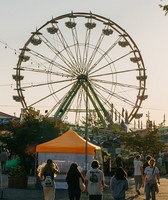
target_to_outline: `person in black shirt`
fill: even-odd
[[[143,175],[144,173],[145,168],[149,166],[149,161],[152,157],[149,155],[147,155],[146,158],[146,160],[143,165]]]
[[[81,191],[79,182],[79,178],[81,178],[84,184],[84,179],[81,173],[78,169],[78,167],[77,163],[72,163],[68,171],[66,176],[66,180],[68,185],[68,191],[69,199],[72,200],[80,200],[81,195]]]

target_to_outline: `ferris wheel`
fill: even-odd
[[[133,118],[139,118],[143,115],[138,112],[142,103],[147,97],[145,93],[146,89],[146,80],[147,78],[145,66],[140,52],[137,46],[133,40],[124,29],[111,20],[97,14],[80,12],[72,12],[51,19],[39,28],[33,32],[21,50],[18,61],[15,74],[13,78],[16,82],[17,95],[12,96],[14,100],[21,103],[24,111],[31,114],[47,116],[52,116],[58,119],[62,119],[75,124],[80,124],[81,120],[86,117],[86,109],[90,113],[94,113],[100,120],[104,126],[108,123],[123,119],[129,124]]]

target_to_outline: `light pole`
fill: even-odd
[[[86,117],[85,132],[85,138],[86,142],[85,149],[85,171],[87,172],[88,157],[88,75],[86,75]]]

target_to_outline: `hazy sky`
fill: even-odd
[[[153,122],[155,119],[156,124],[162,122],[165,113],[166,119],[166,124],[168,124],[168,91],[167,87],[168,67],[168,16],[165,16],[163,11],[159,8],[158,4],[162,3],[166,3],[166,1],[152,0],[84,0],[60,0],[28,0],[0,0],[0,90],[1,94],[0,103],[0,111],[13,115],[14,112],[19,117],[21,105],[13,100],[12,95],[16,94],[14,90],[15,86],[15,82],[12,78],[12,74],[16,74],[14,69],[18,60],[18,56],[19,48],[23,47],[33,31],[40,27],[53,17],[65,14],[71,12],[90,12],[103,16],[112,20],[127,31],[127,32],[134,40],[141,52],[145,64],[146,72],[148,76],[147,83],[147,91],[148,99],[143,102],[140,112],[143,113],[142,121],[146,121],[146,114],[150,113],[150,118]]]

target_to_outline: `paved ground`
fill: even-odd
[[[0,198],[0,199],[9,200],[43,200],[43,191],[40,189],[36,189],[35,186],[35,177],[29,177],[29,184],[27,189],[12,189],[7,187],[7,176],[3,175],[2,177],[3,189],[1,192],[2,198]],[[160,191],[158,195],[157,193],[157,200],[168,200],[168,175],[162,177],[160,183],[161,181],[160,188],[159,186]],[[141,189],[141,195],[137,196],[135,192],[134,191],[134,182],[133,178],[129,178],[129,189],[126,196],[127,196],[126,200],[144,200],[145,198],[143,189]],[[56,193],[56,200],[68,200],[68,197],[67,190],[60,189],[58,190],[57,188]],[[110,189],[107,187],[104,192],[104,200],[112,200],[112,197]],[[87,193],[83,193],[81,199],[82,200],[87,200],[88,198],[89,197],[85,194]],[[109,182],[109,178],[106,178],[106,183],[108,186]]]

